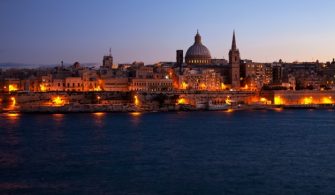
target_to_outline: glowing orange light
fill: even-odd
[[[333,104],[334,102],[332,99],[332,97],[323,97],[321,101],[322,104]]]
[[[232,109],[229,109],[225,112],[231,113],[235,110]]]
[[[177,104],[186,104],[186,102],[187,102],[185,98],[180,98],[177,100]]]
[[[94,88],[94,91],[102,91],[101,87],[99,86],[98,86]]]
[[[303,100],[303,104],[312,104],[313,102],[313,98],[311,97],[305,97]]]
[[[94,113],[93,114],[93,115],[97,116],[101,117],[99,116],[104,116],[106,114],[103,112],[96,112]]]
[[[16,119],[21,115],[18,113],[7,113],[6,116],[10,119]]]
[[[18,90],[17,86],[15,85],[10,84],[8,88],[9,90],[9,92],[16,91]]]
[[[132,112],[130,113],[131,115],[137,117],[135,116],[140,116],[141,114],[141,112]]]
[[[46,92],[46,86],[44,84],[40,84],[40,91],[42,92]]]
[[[188,85],[187,83],[183,81],[181,84],[181,89],[187,89]]]
[[[11,97],[12,105],[10,106],[15,106],[16,105],[16,101],[15,97]]]
[[[226,104],[231,105],[231,100],[230,96],[227,96],[226,101],[225,99]]]
[[[201,83],[200,85],[200,89],[206,89],[206,84],[205,83]]]
[[[283,105],[284,104],[284,100],[279,96],[275,96],[274,99],[274,104],[277,105]]]
[[[224,83],[221,83],[220,87],[221,85],[221,90],[225,90],[227,88],[225,84]]]
[[[137,95],[135,95],[134,98],[134,104],[137,106],[140,104],[139,99]]]
[[[266,102],[267,100],[267,99],[263,97],[261,98],[260,99],[261,102]]]
[[[64,105],[64,100],[60,98],[62,97],[57,96],[58,97],[54,97],[52,100],[53,104],[56,106],[60,106]]]

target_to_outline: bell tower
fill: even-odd
[[[230,75],[231,87],[234,89],[238,89],[240,86],[240,53],[238,49],[237,50],[235,35],[235,30],[233,33],[233,37],[231,49],[229,52],[229,59],[230,71]]]

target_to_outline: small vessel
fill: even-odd
[[[227,110],[232,107],[226,103],[215,103],[215,104],[210,100],[208,103],[208,110],[214,110],[212,111],[217,110]]]

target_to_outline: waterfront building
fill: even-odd
[[[82,78],[80,77],[69,77],[65,78],[65,86],[64,91],[76,91],[78,92],[83,91],[83,85]]]
[[[120,91],[124,92],[129,91],[129,79],[127,78],[104,78],[106,79],[102,79],[102,87],[104,91]]]
[[[240,73],[241,81],[244,87],[244,89],[259,90],[261,89],[266,82],[266,77],[265,70],[266,72],[266,67],[264,63],[259,63],[253,62],[250,60],[244,60],[241,64],[241,71]]]
[[[137,78],[133,78],[130,83],[129,90],[132,91],[152,92],[157,92],[172,91],[173,87],[173,83],[172,79],[155,79]]]
[[[202,69],[198,68],[200,69],[185,69],[184,74],[179,76],[179,86],[178,88],[182,90],[188,90],[213,91],[224,90],[227,86],[223,87],[223,79],[220,73],[219,73],[213,69]]]
[[[22,90],[21,82],[20,79],[16,78],[5,78],[2,86],[3,87],[3,91],[6,92],[13,92],[17,91]]]
[[[53,79],[52,82],[51,90],[49,91],[65,91],[65,84],[64,79]]]

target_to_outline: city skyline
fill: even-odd
[[[194,35],[198,29],[203,38],[203,42],[209,49],[213,58],[223,58],[228,59],[228,52],[230,48],[233,30],[235,30],[242,59],[249,59],[262,62],[270,62],[282,59],[286,61],[331,61],[334,56],[335,46],[335,27],[331,25],[334,15],[331,9],[335,3],[325,0],[321,2],[303,1],[289,2],[291,1],[271,2],[260,0],[249,2],[237,1],[231,2],[211,1],[210,3],[202,1],[180,1],[158,2],[147,0],[139,2],[129,1],[115,2],[101,1],[95,2],[83,1],[51,1],[45,2],[36,0],[27,2],[19,1],[1,1],[0,12],[0,22],[2,29],[0,52],[0,62],[8,62],[38,64],[53,64],[58,63],[62,60],[66,62],[94,62],[101,63],[102,56],[111,48],[115,63],[139,61],[149,64],[161,61],[175,61],[175,50],[180,49],[185,51],[192,44]]]

